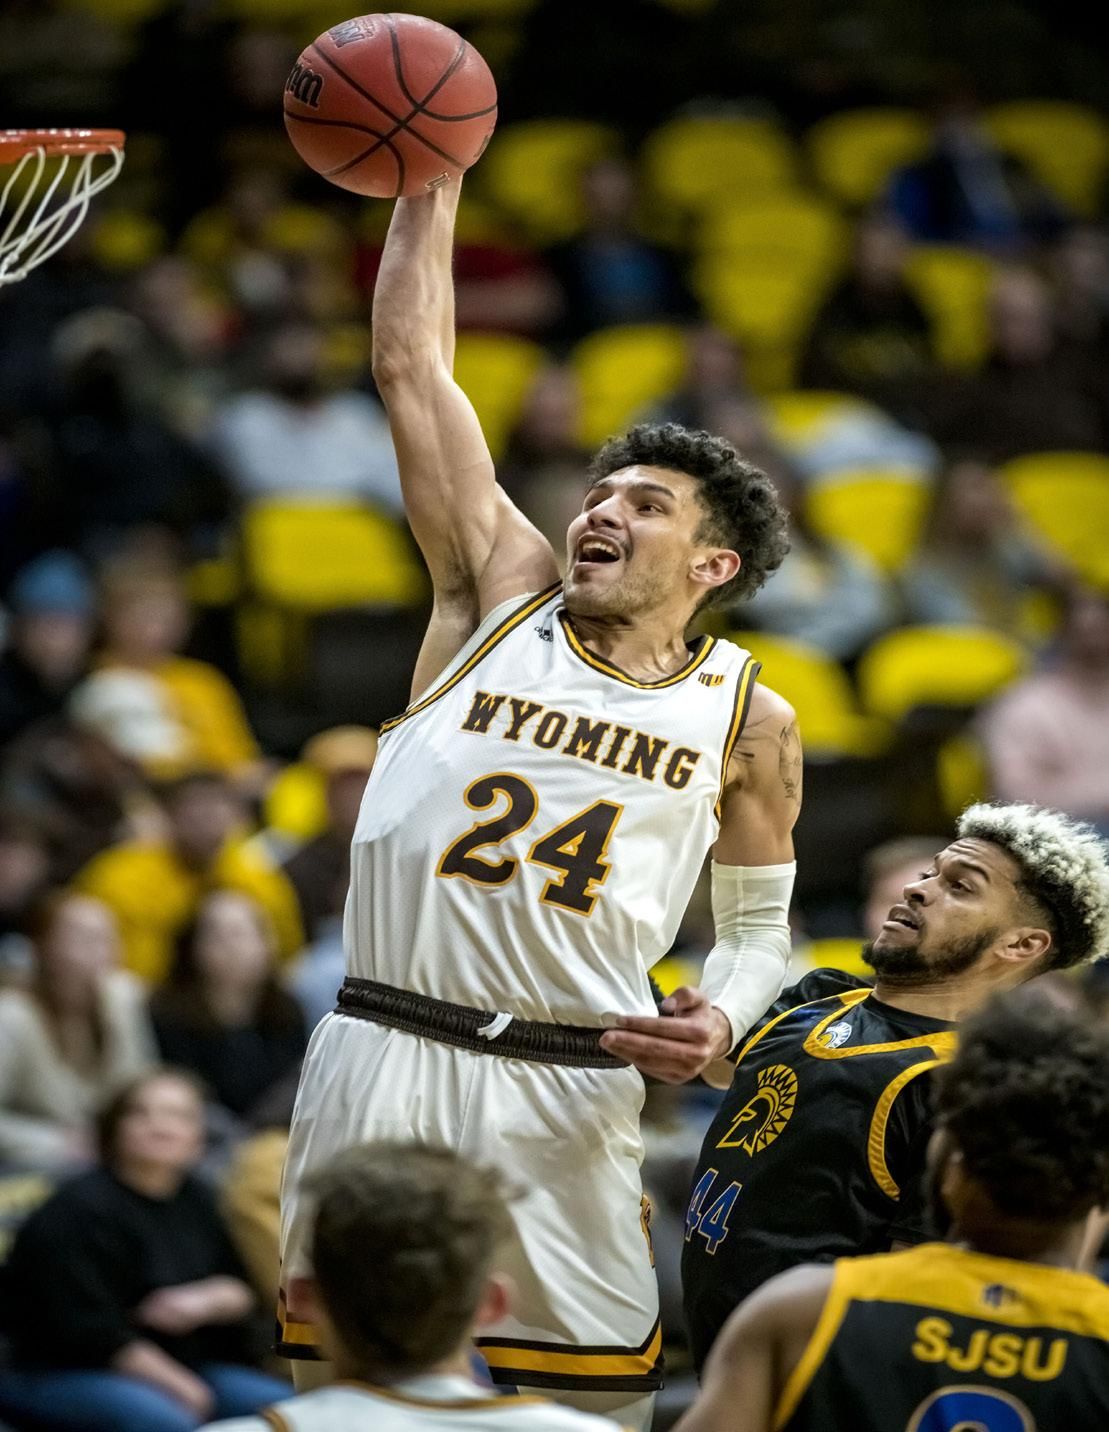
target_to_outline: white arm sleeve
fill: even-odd
[[[704,964],[701,986],[713,1005],[725,1015],[731,1026],[734,1046],[780,994],[789,965],[791,938],[788,916],[797,863],[750,867],[720,865],[714,861],[711,868],[713,907],[716,941]]]

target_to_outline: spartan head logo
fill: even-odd
[[[796,1100],[798,1082],[794,1070],[781,1064],[768,1067],[759,1073],[756,1092],[737,1114],[731,1126],[717,1147],[740,1147],[752,1156],[772,1143],[784,1130],[792,1114]]]

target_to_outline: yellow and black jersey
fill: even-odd
[[[973,1253],[945,1244],[929,1244],[898,1253],[837,1262],[832,1288],[812,1338],[786,1386],[774,1423],[777,1432],[1006,1432],[1104,1432],[1109,1426],[1109,1289],[1086,1274]]]
[[[929,1073],[954,1053],[956,1035],[950,1023],[892,1008],[876,1000],[869,985],[838,970],[816,970],[785,992],[741,1049],[732,1083],[704,1140],[686,1220],[682,1271],[687,1320],[695,1362],[700,1366],[727,1317],[744,1298],[771,1277],[797,1264],[886,1251],[896,1242],[915,1243],[934,1235],[925,1216],[921,1182],[930,1127]]]

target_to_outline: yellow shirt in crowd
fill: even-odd
[[[205,871],[189,868],[169,844],[134,841],[116,846],[97,855],[75,878],[75,888],[106,903],[114,911],[120,926],[123,966],[151,984],[161,983],[171,964],[176,936],[195,914],[204,895],[216,888],[234,889],[253,897],[268,915],[274,929],[279,957],[287,960],[303,946],[304,936],[295,890],[282,871],[269,864],[259,852],[240,839],[230,841]]]

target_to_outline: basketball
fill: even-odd
[[[339,187],[368,197],[400,197],[422,194],[463,173],[480,157],[492,134],[497,116],[497,94],[492,74],[480,54],[454,31],[430,19],[406,14],[371,14],[350,19],[327,30],[301,53],[285,83],[284,122],[295,149],[310,167]]]

